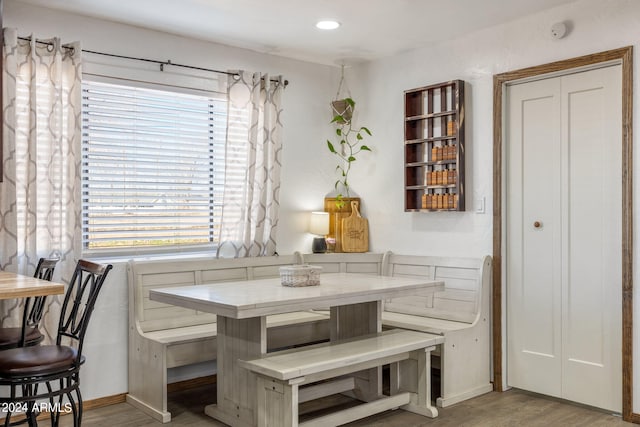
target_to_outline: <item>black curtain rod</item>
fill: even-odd
[[[204,71],[227,75],[236,77],[240,75],[236,73],[230,72],[194,66],[174,63],[170,60],[164,61],[121,55],[82,49],[82,52],[110,57],[146,62],[158,64],[161,71],[164,71],[164,66],[167,65],[190,69],[195,70]],[[49,46],[53,46],[53,42],[40,40],[36,39],[36,43]],[[18,37],[18,39],[26,41],[31,41],[31,37]],[[74,47],[66,45],[62,45],[63,48],[73,50]],[[284,87],[288,86],[289,82],[288,80],[284,80]],[[270,81],[279,82],[275,78]]]

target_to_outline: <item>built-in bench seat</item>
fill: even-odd
[[[160,343],[169,344],[182,342],[183,343],[215,336],[217,327],[216,323],[197,325],[150,332],[142,334],[147,338]]]
[[[446,339],[440,350],[433,353],[440,359],[434,362],[434,366],[440,368],[440,396],[437,400],[437,406],[445,407],[492,390],[490,365],[490,299],[491,257],[487,256],[479,259],[471,258],[417,256],[396,255],[389,252],[385,254],[382,265],[382,274],[392,276],[426,277],[430,279],[444,281],[445,290],[428,296],[413,296],[385,300],[382,315],[383,328],[400,328],[442,335]]]
[[[149,332],[142,335],[148,339],[167,346],[166,351],[166,359],[167,369],[216,359],[216,343],[217,323],[204,324]],[[328,318],[328,313],[305,311],[267,316],[268,340],[270,350],[301,344],[300,337],[307,337],[311,340],[322,340],[327,339],[326,322]],[[196,345],[200,351],[193,355]],[[304,343],[308,339],[302,338]]]
[[[437,416],[437,410],[430,405],[430,351],[445,340],[442,336],[406,330],[391,330],[374,335],[347,340],[327,343],[268,354],[262,358],[248,361],[239,361],[241,366],[256,373],[258,382],[258,426],[329,426],[340,425],[384,411],[398,407],[432,417]],[[355,388],[355,381],[346,374],[391,364],[392,377],[391,394],[351,408],[339,411],[298,424],[298,404],[311,399]],[[406,362],[418,364],[416,369],[399,365]],[[337,377],[334,388],[326,380]]]
[[[425,332],[437,334],[444,334],[450,332],[457,331],[470,328],[470,323],[452,321],[409,314],[398,313],[389,311],[385,311],[383,314],[385,324],[406,329],[410,329]]]
[[[209,323],[205,324],[175,328],[144,333],[143,336],[160,343],[170,344],[183,343],[215,336],[217,331],[217,323]],[[305,311],[301,312],[287,313],[267,316],[267,326],[272,332],[283,326],[290,326],[323,320],[327,318],[325,314],[311,311]],[[276,336],[272,338],[277,342],[285,339]],[[287,345],[282,345],[279,347],[284,347]],[[277,348],[279,346],[273,345]],[[272,341],[270,336],[270,342]]]
[[[159,303],[149,300],[149,290],[154,288],[195,285],[237,280],[255,279],[279,276],[279,266],[301,263],[300,254],[287,256],[235,259],[192,259],[177,261],[130,261],[128,265],[129,278],[129,391],[127,401],[161,422],[170,422],[171,416],[167,409],[167,369],[193,364],[216,360],[216,315]],[[329,336],[328,314],[309,311],[296,312],[267,316],[267,345],[270,350],[327,340]]]

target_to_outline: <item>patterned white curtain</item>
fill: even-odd
[[[53,280],[66,283],[70,280],[80,248],[80,196],[81,84],[81,49],[78,43],[63,46],[57,37],[38,44],[32,36],[30,41],[19,40],[15,29],[4,29],[3,112],[4,116],[3,139],[4,148],[3,169],[3,181],[0,185],[0,269],[32,276],[39,257],[57,256],[61,258]],[[42,332],[49,338],[56,335],[61,297],[48,297]],[[1,323],[6,326],[18,326],[22,315],[22,301],[5,300],[0,308],[2,315]]]
[[[223,204],[218,256],[231,257],[266,256],[275,254],[276,248],[275,236],[278,220],[282,138],[281,101],[284,84],[281,76],[273,82],[267,74],[239,71],[238,77],[229,79],[228,90],[229,108],[227,134],[225,177],[225,191]]]

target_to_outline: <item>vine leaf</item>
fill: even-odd
[[[332,143],[328,140],[327,139],[328,148],[332,153],[336,153],[336,151]]]

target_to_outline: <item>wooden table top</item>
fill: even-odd
[[[9,272],[0,271],[0,299],[6,299],[21,298],[37,296],[61,294],[64,292],[64,284],[39,279],[32,277]]]
[[[280,278],[225,282],[209,284],[174,287],[150,290],[150,299],[156,301],[239,319],[331,306],[338,306],[412,295],[433,293],[444,289],[443,282],[424,278],[408,277],[392,277],[366,274],[348,273],[328,273],[320,275],[320,286],[290,287],[282,286]]]

